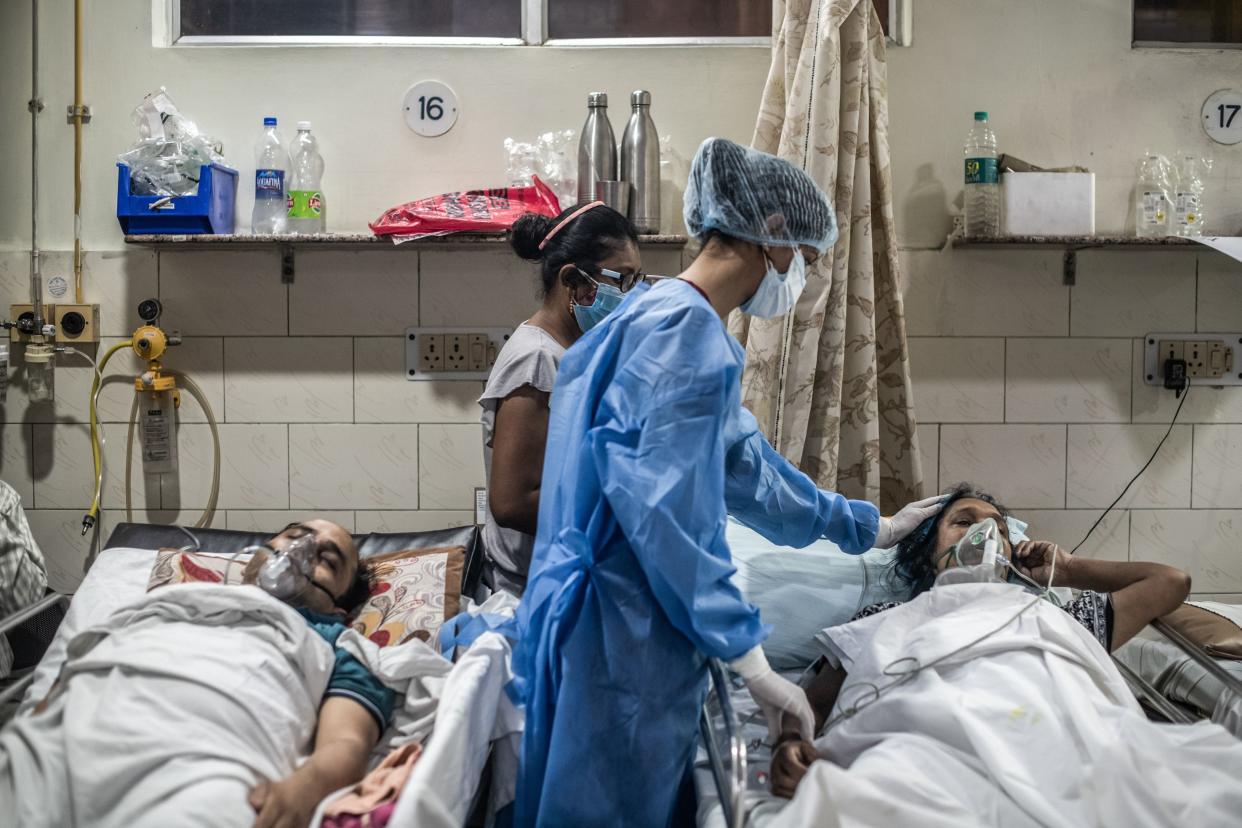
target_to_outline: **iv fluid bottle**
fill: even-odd
[[[974,123],[966,141],[964,151],[966,232],[967,236],[997,236],[1000,232],[1000,191],[996,135],[988,126],[988,112],[974,112]]]
[[[313,234],[325,232],[325,202],[321,187],[324,164],[317,142],[311,133],[311,122],[301,120],[298,124],[298,133],[290,147],[291,173],[287,204],[288,232],[300,234]]]
[[[595,184],[602,180],[617,180],[617,144],[607,113],[607,94],[598,92],[589,94],[587,119],[583,127],[579,143],[577,191],[579,204],[584,205],[595,200]]]
[[[287,155],[277,132],[277,119],[271,116],[264,118],[264,129],[256,145],[255,197],[251,229],[254,234],[281,234],[286,232],[286,217],[285,176],[288,165]]]
[[[170,390],[160,391],[139,391],[139,431],[144,474],[159,474],[175,472],[177,467],[177,448],[174,392]]]
[[[1185,155],[1179,160],[1175,177],[1176,181],[1173,198],[1173,232],[1177,235],[1185,237],[1202,236],[1203,226],[1204,191],[1207,177],[1211,170],[1212,160],[1191,155]]]
[[[1156,237],[1168,235],[1169,230],[1170,192],[1170,179],[1168,162],[1159,155],[1149,154],[1139,162],[1135,192],[1136,234],[1141,237]]]
[[[633,91],[631,98],[632,114],[623,135],[620,157],[620,178],[631,185],[628,211],[630,220],[638,233],[658,233],[660,228],[660,155],[659,138],[650,113],[651,97],[649,91]]]

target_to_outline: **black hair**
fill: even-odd
[[[1009,511],[992,496],[970,483],[964,482],[945,490],[948,496],[939,512],[923,521],[914,531],[898,543],[890,574],[896,586],[911,588],[911,598],[931,589],[937,575],[933,555],[944,550],[935,549],[940,523],[955,502],[964,499],[976,499],[994,506],[1004,518],[1008,516]]]
[[[370,597],[373,580],[371,567],[360,559],[358,563],[354,579],[344,594],[336,600],[336,606],[350,614],[359,607]]]
[[[574,212],[578,207],[567,208],[554,218],[532,213],[523,214],[510,230],[509,241],[514,251],[523,259],[541,262],[542,295],[546,297],[555,287],[560,270],[567,264],[572,264],[593,274],[606,256],[630,243],[637,244],[638,235],[634,227],[624,215],[606,206],[598,206],[583,213],[561,228],[542,250],[539,246],[550,231]]]

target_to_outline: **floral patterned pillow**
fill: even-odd
[[[353,616],[352,628],[380,646],[398,645],[414,638],[433,642],[441,625],[459,613],[466,554],[465,547],[442,547],[386,553],[365,559],[362,563],[371,569],[372,585],[370,596]]]
[[[166,585],[197,582],[240,584],[253,581],[253,573],[246,572],[250,558],[240,558],[235,562],[231,562],[231,556],[212,555],[165,548],[158,551],[148,582],[147,592]]]

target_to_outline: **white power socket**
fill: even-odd
[[[1242,333],[1227,333],[1176,332],[1172,333],[1148,333],[1144,339],[1144,381],[1146,385],[1164,386],[1164,366],[1167,359],[1185,360],[1187,367],[1187,375],[1190,385],[1224,386],[1242,386]]]
[[[513,328],[473,327],[469,328],[411,327],[406,329],[406,379],[412,381],[451,380],[485,380],[501,349],[513,333]]]

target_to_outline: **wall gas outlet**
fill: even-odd
[[[512,334],[513,328],[473,328],[463,329],[432,327],[411,327],[406,330],[406,379],[412,381],[439,380],[485,380],[498,355],[500,349]]]
[[[52,318],[57,329],[56,340],[61,343],[95,343],[99,341],[99,305],[56,304]]]
[[[1206,385],[1213,386],[1242,385],[1242,366],[1238,358],[1242,353],[1242,333],[1213,334],[1203,333],[1149,333],[1144,340],[1144,383],[1159,386],[1164,384],[1164,364],[1168,359],[1185,360],[1187,376],[1191,385]]]
[[[23,317],[33,318],[33,305],[29,304],[10,304],[8,320],[16,321]],[[9,328],[9,338],[11,343],[25,343],[29,341],[29,336],[15,328]],[[44,316],[47,324],[54,324],[55,305],[44,303]]]

